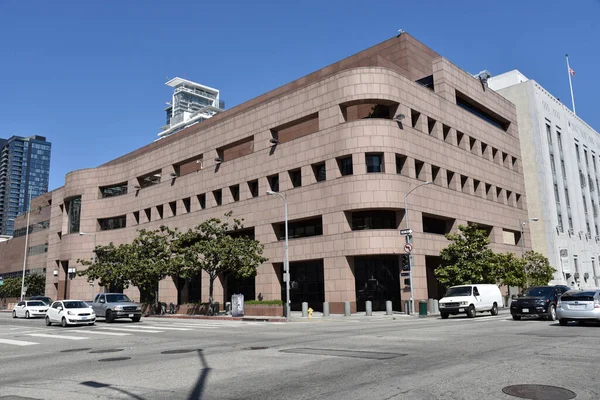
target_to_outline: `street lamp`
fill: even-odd
[[[97,256],[95,251],[96,245],[96,235],[94,232],[93,234],[91,233],[79,232],[79,235],[82,236],[93,236],[94,242],[94,261],[97,261]],[[94,297],[94,283],[93,280],[90,284],[92,292],[92,301]]]
[[[411,310],[411,314],[415,313],[414,297],[413,276],[413,257],[412,253],[409,255],[410,259],[410,269],[409,273],[410,293]],[[412,192],[420,187],[434,183],[430,181],[427,181],[418,185],[408,192],[404,194],[404,203],[406,223],[406,230],[410,229],[409,226],[409,212],[407,202],[407,198]],[[411,243],[411,235],[407,233],[406,238],[406,243]]]
[[[23,301],[24,294],[25,288],[24,284],[27,259],[28,247],[29,226],[30,220],[31,207],[31,203],[32,193],[30,186],[28,190],[29,194],[29,199],[27,211],[26,235],[25,241],[24,256],[22,276],[22,280],[21,291],[20,301]],[[14,224],[13,227],[14,230]]]
[[[529,222],[535,222],[539,221],[539,217],[533,217],[525,221],[519,220],[520,226],[521,237],[522,257],[524,260],[525,252],[525,248],[524,243],[525,245],[524,226]],[[525,284],[527,285],[527,266],[525,263],[525,271],[524,269],[525,275],[525,280],[526,280]]]
[[[271,191],[267,191],[267,195],[277,195],[283,199],[284,203],[284,210],[285,232],[285,250],[284,273],[284,281],[286,285],[286,302],[285,313],[288,320],[290,319],[290,279],[289,266],[288,243],[288,204],[287,199],[285,195],[278,192]]]

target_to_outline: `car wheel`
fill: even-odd
[[[25,316],[26,319],[29,319],[30,318],[30,314],[29,311],[26,311]]]
[[[448,319],[449,317],[449,313],[445,312],[441,312],[440,315],[441,313],[441,318],[444,319]]]
[[[62,328],[67,327],[67,323],[66,318],[63,317],[61,321],[61,326],[64,327]]]
[[[88,323],[89,326],[94,326],[95,324],[93,321],[92,323]]]
[[[494,304],[490,312],[492,313],[490,314],[494,316],[498,315],[498,307],[497,303],[494,303]]]
[[[132,318],[132,321],[135,322],[140,322],[141,318],[140,316],[136,316]]]
[[[106,311],[105,318],[106,323],[112,323],[114,319],[113,318],[111,311]]]
[[[51,326],[52,324],[49,318],[49,317],[46,316],[45,319],[46,326]]]
[[[476,310],[474,306],[475,305],[470,305],[468,309],[467,310],[467,316],[470,318],[474,318],[476,315]]]
[[[568,324],[568,320],[564,319],[560,319],[559,322],[560,325],[562,326],[566,326]]]
[[[13,310],[12,314],[12,318],[17,318],[17,315],[15,310]]]
[[[513,320],[521,320],[521,316],[516,315],[512,315]]]
[[[548,313],[547,318],[549,321],[554,321],[557,319],[556,308],[554,304],[550,305]]]

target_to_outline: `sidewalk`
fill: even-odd
[[[233,317],[230,315],[220,315],[214,316],[196,315],[174,314],[169,314],[159,315],[151,314],[144,317],[158,318],[173,319],[185,319],[208,320],[215,320],[238,321],[244,321],[267,322],[287,322],[287,319],[283,317],[256,316]]]

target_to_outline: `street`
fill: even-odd
[[[91,327],[46,327],[43,320],[12,319],[8,313],[0,313],[0,399],[233,399],[517,399],[502,392],[507,385],[534,384],[558,386],[573,391],[579,399],[600,399],[596,352],[600,341],[600,328],[594,324],[561,326],[556,322],[533,320],[513,321],[505,310],[500,315],[493,317],[486,313],[472,319],[459,316],[445,320],[435,317],[421,319],[407,316],[361,318],[299,319],[291,323],[147,318],[135,324],[127,320],[108,324],[101,320]]]

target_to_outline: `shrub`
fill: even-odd
[[[266,300],[262,301],[254,300],[249,300],[244,302],[245,305],[283,305],[283,304],[282,300]]]

